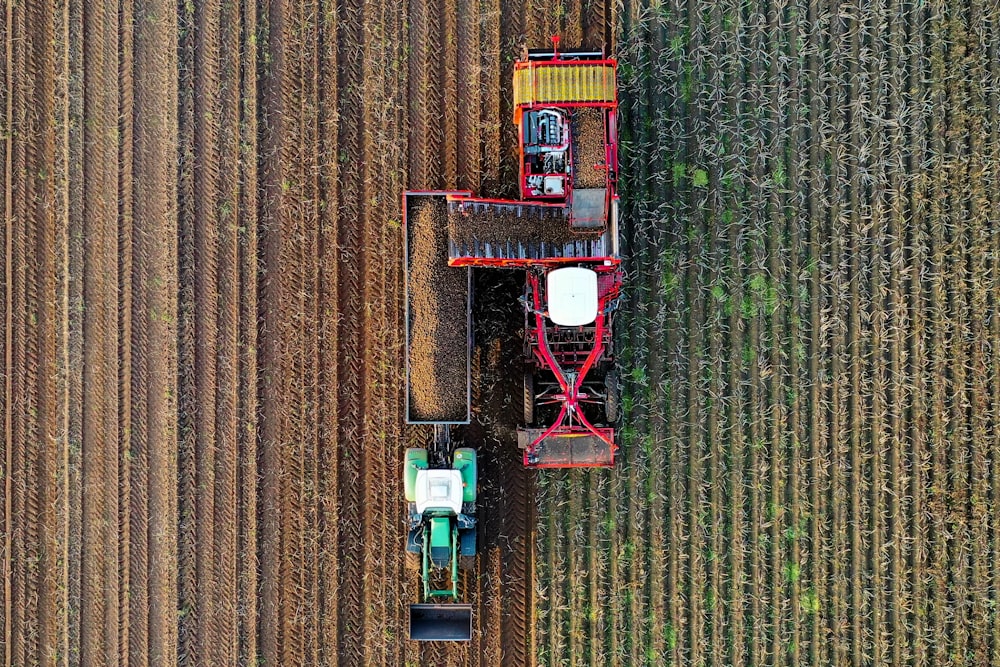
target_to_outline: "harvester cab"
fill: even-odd
[[[408,507],[407,561],[410,566],[420,572],[422,587],[421,602],[410,606],[410,639],[424,641],[467,641],[471,639],[472,625],[472,605],[459,603],[459,570],[474,565],[477,536],[475,514],[477,482],[477,461],[475,451],[470,448],[458,448],[451,454],[444,448],[436,447],[432,449],[411,448],[406,451],[404,467],[404,492]]]

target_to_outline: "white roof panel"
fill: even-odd
[[[567,267],[550,271],[547,276],[547,286],[546,291],[549,317],[557,326],[583,326],[591,323],[596,319],[598,307],[598,297],[597,274],[592,270],[581,267]]]
[[[416,499],[416,511],[421,514],[428,509],[444,509],[452,511],[456,515],[462,511],[463,489],[461,471],[452,469],[426,469],[418,471],[415,485]]]

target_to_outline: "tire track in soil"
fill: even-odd
[[[481,146],[481,127],[480,118],[476,111],[482,108],[480,35],[479,31],[480,17],[478,0],[457,0],[457,54],[456,58],[458,99],[457,100],[456,141],[458,154],[456,163],[457,175],[455,183],[458,188],[478,192],[480,184]]]
[[[13,4],[8,2],[4,8],[4,19],[0,31],[4,47],[4,63],[0,88],[3,102],[4,126],[3,140],[0,144],[0,161],[2,165],[4,190],[3,213],[4,223],[0,231],[4,249],[3,290],[3,366],[4,378],[0,398],[3,408],[4,430],[3,464],[4,491],[2,553],[3,604],[3,634],[0,639],[5,667],[12,664],[12,586],[13,498],[12,477],[14,437],[13,428],[13,393],[14,375],[13,354],[14,311],[13,278],[14,236],[11,232],[15,215],[13,199],[13,133],[6,130],[13,126],[14,114],[14,37]],[[19,68],[17,72],[24,72],[24,68]]]
[[[194,393],[198,397],[193,405],[193,450],[188,451],[189,458],[181,456],[179,465],[188,469],[185,475],[194,482],[181,502],[192,511],[187,517],[193,524],[188,530],[188,539],[181,542],[179,561],[193,563],[193,571],[180,590],[180,606],[189,611],[180,620],[179,657],[194,660],[196,655],[210,661],[217,640],[212,631],[217,615],[216,605],[220,591],[214,578],[215,542],[215,457],[221,448],[217,431],[218,365],[219,359],[218,332],[220,311],[218,251],[219,243],[219,147],[220,89],[218,71],[221,2],[212,0],[195,5],[193,15],[193,80],[191,129],[193,217],[188,223],[192,249],[192,302],[185,304],[192,316]]]
[[[410,129],[408,135],[408,187],[412,189],[433,189],[431,163],[433,154],[429,146],[429,124],[435,118],[427,113],[427,98],[433,83],[430,78],[431,68],[431,52],[424,37],[428,32],[429,14],[433,0],[410,0],[408,7],[410,29],[407,43],[411,49],[407,59],[408,73],[408,117]]]
[[[84,348],[83,325],[84,296],[82,268],[84,264],[84,142],[86,137],[84,125],[85,109],[83,90],[84,70],[83,57],[83,6],[68,5],[67,9],[68,105],[66,148],[69,168],[67,193],[68,243],[67,263],[69,276],[66,305],[68,314],[66,363],[68,380],[67,441],[69,452],[67,483],[69,489],[67,533],[68,549],[67,565],[68,581],[66,593],[68,599],[67,640],[67,656],[74,660],[80,660],[82,642],[81,631],[83,504],[82,498],[83,384],[83,362]]]
[[[19,178],[14,181],[10,225],[7,231],[13,237],[8,248],[11,256],[10,289],[10,330],[19,332],[21,339],[29,342],[18,346],[12,333],[10,353],[10,369],[19,371],[10,384],[11,415],[9,431],[11,439],[7,469],[11,478],[8,519],[11,524],[10,532],[8,582],[11,604],[7,617],[10,628],[8,659],[9,664],[24,663],[28,657],[27,641],[36,634],[30,609],[13,603],[14,599],[32,599],[35,591],[28,587],[33,583],[26,568],[20,567],[33,536],[27,532],[37,527],[37,499],[27,495],[36,491],[26,478],[35,464],[29,457],[34,450],[26,446],[27,438],[37,434],[26,432],[29,406],[28,388],[37,384],[36,376],[32,375],[30,339],[23,338],[29,317],[26,302],[34,295],[27,282],[26,270],[28,223],[27,207],[29,179]],[[11,84],[18,94],[13,94],[13,122],[22,127],[27,125],[28,100],[22,98],[31,96],[32,86],[26,74],[28,70],[28,50],[25,46],[27,29],[23,15],[13,15],[10,24],[14,45],[11,53],[15,70],[20,73]],[[11,174],[27,174],[30,163],[29,144],[12,144]],[[15,470],[25,471],[15,476]]]
[[[462,74],[458,68],[458,49],[457,0],[436,0],[435,7],[440,9],[441,15],[437,17],[436,26],[440,32],[440,47],[435,51],[438,68],[438,76],[433,89],[436,93],[440,89],[440,116],[431,116],[438,119],[435,127],[439,126],[441,133],[439,173],[443,179],[444,187],[449,189],[456,187],[459,176],[457,170],[460,148],[457,142],[458,136],[458,118],[469,107],[461,106],[459,88],[467,88],[459,78]]]
[[[282,189],[286,215],[281,222],[280,264],[283,268],[281,319],[273,324],[280,329],[280,371],[284,381],[281,392],[284,405],[278,445],[280,472],[277,486],[280,512],[280,544],[277,564],[281,585],[278,597],[279,620],[277,649],[281,664],[300,664],[305,661],[307,647],[313,640],[309,594],[311,578],[305,550],[309,519],[309,503],[305,488],[310,462],[314,457],[306,448],[313,439],[310,391],[311,380],[305,360],[316,358],[309,345],[315,324],[310,318],[309,285],[313,244],[307,239],[313,216],[308,178],[311,156],[306,126],[310,93],[307,81],[308,55],[311,44],[308,3],[286,4],[278,37],[287,47],[281,98],[286,120],[280,149],[284,162]]]
[[[195,368],[196,352],[196,318],[195,309],[196,259],[194,178],[196,157],[194,153],[196,124],[194,107],[196,67],[195,51],[196,19],[193,7],[186,6],[178,15],[178,27],[181,37],[178,50],[179,82],[178,134],[179,152],[177,241],[178,249],[178,325],[177,333],[178,365],[178,441],[177,472],[178,544],[177,607],[184,610],[184,616],[177,621],[177,656],[193,656],[197,646],[195,611],[190,606],[197,597],[196,526],[197,472],[196,468],[197,375]]]
[[[118,484],[119,480],[117,387],[118,369],[117,331],[117,243],[118,193],[117,171],[106,168],[118,158],[118,8],[90,5],[83,11],[83,90],[84,96],[83,215],[84,235],[83,297],[86,308],[82,317],[84,353],[83,384],[90,397],[82,408],[82,546],[80,615],[81,661],[101,663],[116,659],[119,654],[119,564],[117,560],[119,536]]]
[[[502,96],[503,85],[501,80],[502,46],[503,7],[511,7],[513,3],[501,4],[500,0],[479,0],[478,5],[480,14],[479,29],[479,117],[480,152],[478,164],[480,192],[496,192],[501,188],[500,173],[502,127],[509,117],[505,117]]]
[[[326,381],[320,368],[315,367],[315,361],[321,357],[325,339],[320,333],[325,327],[326,314],[320,299],[325,280],[323,273],[324,224],[322,218],[325,188],[321,174],[325,169],[324,152],[312,148],[303,157],[305,168],[302,177],[306,194],[301,216],[307,220],[303,241],[312,261],[307,275],[305,288],[307,316],[311,323],[301,364],[309,373],[307,380],[309,406],[303,446],[305,455],[302,485],[306,510],[303,555],[305,564],[304,585],[308,585],[307,635],[304,641],[304,655],[307,662],[320,662],[325,642],[324,621],[328,607],[323,594],[323,577],[332,557],[322,548],[324,512],[328,501],[323,491],[328,470],[320,465],[323,457],[322,414],[330,396],[325,392]],[[301,87],[305,90],[301,121],[301,147],[322,146],[323,104],[321,89],[324,36],[323,9],[320,2],[305,6],[302,30],[309,46],[302,55]]]
[[[395,93],[386,95],[384,91],[401,89],[400,73],[389,65],[398,59],[391,51],[387,36],[403,24],[394,5],[382,3],[367,13],[373,22],[365,29],[371,45],[366,58],[365,80],[367,88],[365,117],[375,121],[366,125],[364,155],[378,155],[375,171],[366,179],[364,201],[367,208],[366,246],[370,253],[366,260],[367,277],[365,303],[378,305],[370,309],[366,332],[372,337],[366,345],[370,355],[366,361],[372,375],[369,386],[370,419],[366,425],[367,496],[373,507],[366,529],[366,543],[371,547],[366,559],[369,584],[366,588],[366,604],[372,623],[368,624],[368,662],[396,660],[385,638],[404,634],[400,616],[376,612],[385,607],[396,608],[396,588],[392,579],[402,568],[402,555],[398,540],[389,541],[389,534],[396,535],[402,502],[400,448],[397,441],[399,421],[393,412],[399,384],[395,351],[402,348],[394,327],[397,284],[392,281],[392,273],[399,270],[398,262],[387,262],[386,257],[401,257],[401,243],[388,224],[391,217],[399,218],[398,197],[381,197],[380,193],[399,193],[403,187],[402,179],[394,167],[402,162],[404,154],[401,142],[398,110],[403,108],[404,100]]]
[[[365,41],[364,26],[364,4],[359,0],[346,0],[338,5],[337,43],[338,53],[338,154],[347,156],[340,167],[338,234],[339,257],[337,283],[340,318],[338,325],[338,446],[338,594],[337,629],[339,658],[346,664],[360,664],[365,654],[364,642],[367,616],[364,609],[364,592],[361,585],[365,570],[358,546],[364,537],[362,521],[364,501],[365,460],[362,447],[368,404],[365,384],[367,377],[365,338],[359,320],[365,308],[362,279],[366,274],[363,231],[367,222],[367,210],[362,199],[367,170],[361,162],[366,121],[364,116],[365,104],[362,89]]]
[[[240,429],[239,410],[240,306],[242,295],[239,260],[239,231],[240,143],[243,139],[240,129],[240,39],[241,19],[238,5],[224,2],[219,15],[218,79],[217,190],[218,244],[217,248],[218,292],[215,431],[219,445],[215,450],[213,500],[214,552],[211,564],[216,613],[208,631],[211,643],[210,654],[216,665],[236,664],[239,647],[238,634],[239,603],[237,577],[239,446]]]
[[[286,382],[282,367],[283,357],[282,323],[286,281],[281,269],[283,232],[289,214],[283,191],[286,180],[286,157],[284,153],[286,125],[286,51],[282,37],[285,33],[286,7],[282,0],[260,5],[259,29],[265,37],[260,46],[262,52],[271,56],[260,69],[259,123],[260,129],[259,257],[262,267],[258,292],[260,314],[258,360],[260,413],[259,417],[258,500],[259,531],[258,536],[259,579],[258,618],[258,656],[268,663],[281,664],[282,633],[286,619],[282,617],[282,541],[281,449],[287,406],[284,401]]]
[[[240,297],[238,323],[240,346],[238,362],[238,422],[240,426],[235,444],[238,458],[236,511],[237,515],[237,583],[238,607],[236,634],[238,664],[248,664],[258,658],[259,583],[258,574],[258,442],[261,387],[258,371],[259,271],[260,266],[258,221],[260,213],[260,185],[258,177],[258,107],[259,93],[257,63],[258,17],[256,3],[245,0],[238,5],[240,17],[239,90],[240,104],[238,115],[240,134],[238,155],[240,178],[236,209],[239,213],[238,277]]]
[[[177,334],[177,225],[176,221],[177,171],[171,166],[177,150],[177,112],[176,63],[170,46],[176,44],[177,28],[174,4],[151,2],[140,7],[149,17],[139,23],[134,35],[135,67],[143,74],[135,79],[134,119],[143,119],[134,125],[133,168],[135,184],[131,284],[131,420],[129,478],[130,553],[129,566],[129,661],[139,664],[176,661],[177,539],[175,519],[177,512],[177,425],[176,421],[177,361],[174,345]]]
[[[9,64],[24,73],[12,79],[8,70],[8,101],[13,134],[20,140],[6,145],[4,162],[15,185],[7,184],[5,235],[9,235],[4,275],[7,292],[6,370],[15,377],[6,387],[5,402],[11,411],[6,419],[7,446],[4,476],[9,478],[4,514],[7,525],[5,556],[5,592],[8,602],[4,615],[7,632],[3,640],[9,664],[42,660],[47,665],[65,648],[66,608],[63,562],[65,545],[62,532],[66,510],[65,475],[66,455],[58,436],[63,429],[64,387],[60,370],[64,329],[61,289],[65,274],[65,225],[57,184],[64,182],[66,165],[57,158],[57,135],[61,118],[57,86],[56,35],[59,28],[53,6],[31,6],[9,16]]]
[[[134,206],[133,130],[134,85],[133,81],[134,45],[133,18],[134,2],[122,2],[119,11],[119,81],[118,122],[119,144],[117,165],[119,193],[118,204],[118,302],[117,306],[118,326],[116,332],[119,358],[118,373],[118,428],[120,463],[117,491],[119,500],[119,525],[118,562],[124,566],[120,572],[119,607],[122,611],[119,618],[119,663],[127,664],[129,660],[130,636],[129,617],[131,589],[130,576],[130,506],[132,463],[127,454],[130,450],[131,420],[132,331],[131,276],[133,269]]]
[[[321,397],[317,433],[317,492],[319,505],[316,518],[318,534],[317,557],[319,638],[329,638],[321,642],[318,661],[327,665],[338,660],[339,645],[336,641],[339,624],[339,578],[337,573],[340,536],[339,489],[340,454],[339,409],[341,402],[339,374],[340,335],[339,320],[341,313],[339,271],[339,154],[339,53],[337,41],[338,12],[334,2],[324,2],[320,4],[316,75],[318,113],[316,118],[320,163],[317,178],[317,195],[319,199],[317,253],[319,264],[316,302],[318,325],[317,333],[319,346],[318,391]]]

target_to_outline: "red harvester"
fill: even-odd
[[[518,126],[520,150],[519,200],[479,198],[465,192],[407,192],[404,196],[404,218],[415,202],[435,197],[447,216],[447,265],[454,267],[485,267],[525,269],[525,370],[524,423],[517,436],[528,467],[613,466],[616,447],[613,424],[617,418],[617,385],[612,342],[613,320],[622,281],[618,244],[616,61],[600,51],[559,51],[559,38],[553,38],[553,49],[528,51],[514,68],[514,122]],[[411,422],[428,422],[411,416]]]

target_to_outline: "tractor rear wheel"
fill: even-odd
[[[534,405],[535,401],[534,386],[534,376],[531,370],[524,371],[523,396],[523,415],[525,426],[531,426],[534,422]]]
[[[619,417],[619,388],[617,374],[615,371],[609,371],[606,375],[604,380],[605,388],[605,411],[607,420],[610,424],[617,422]]]
[[[416,572],[421,570],[421,554],[407,551],[405,555],[405,565],[407,570]]]
[[[461,571],[466,572],[472,572],[475,568],[476,556],[459,556],[459,567]]]

